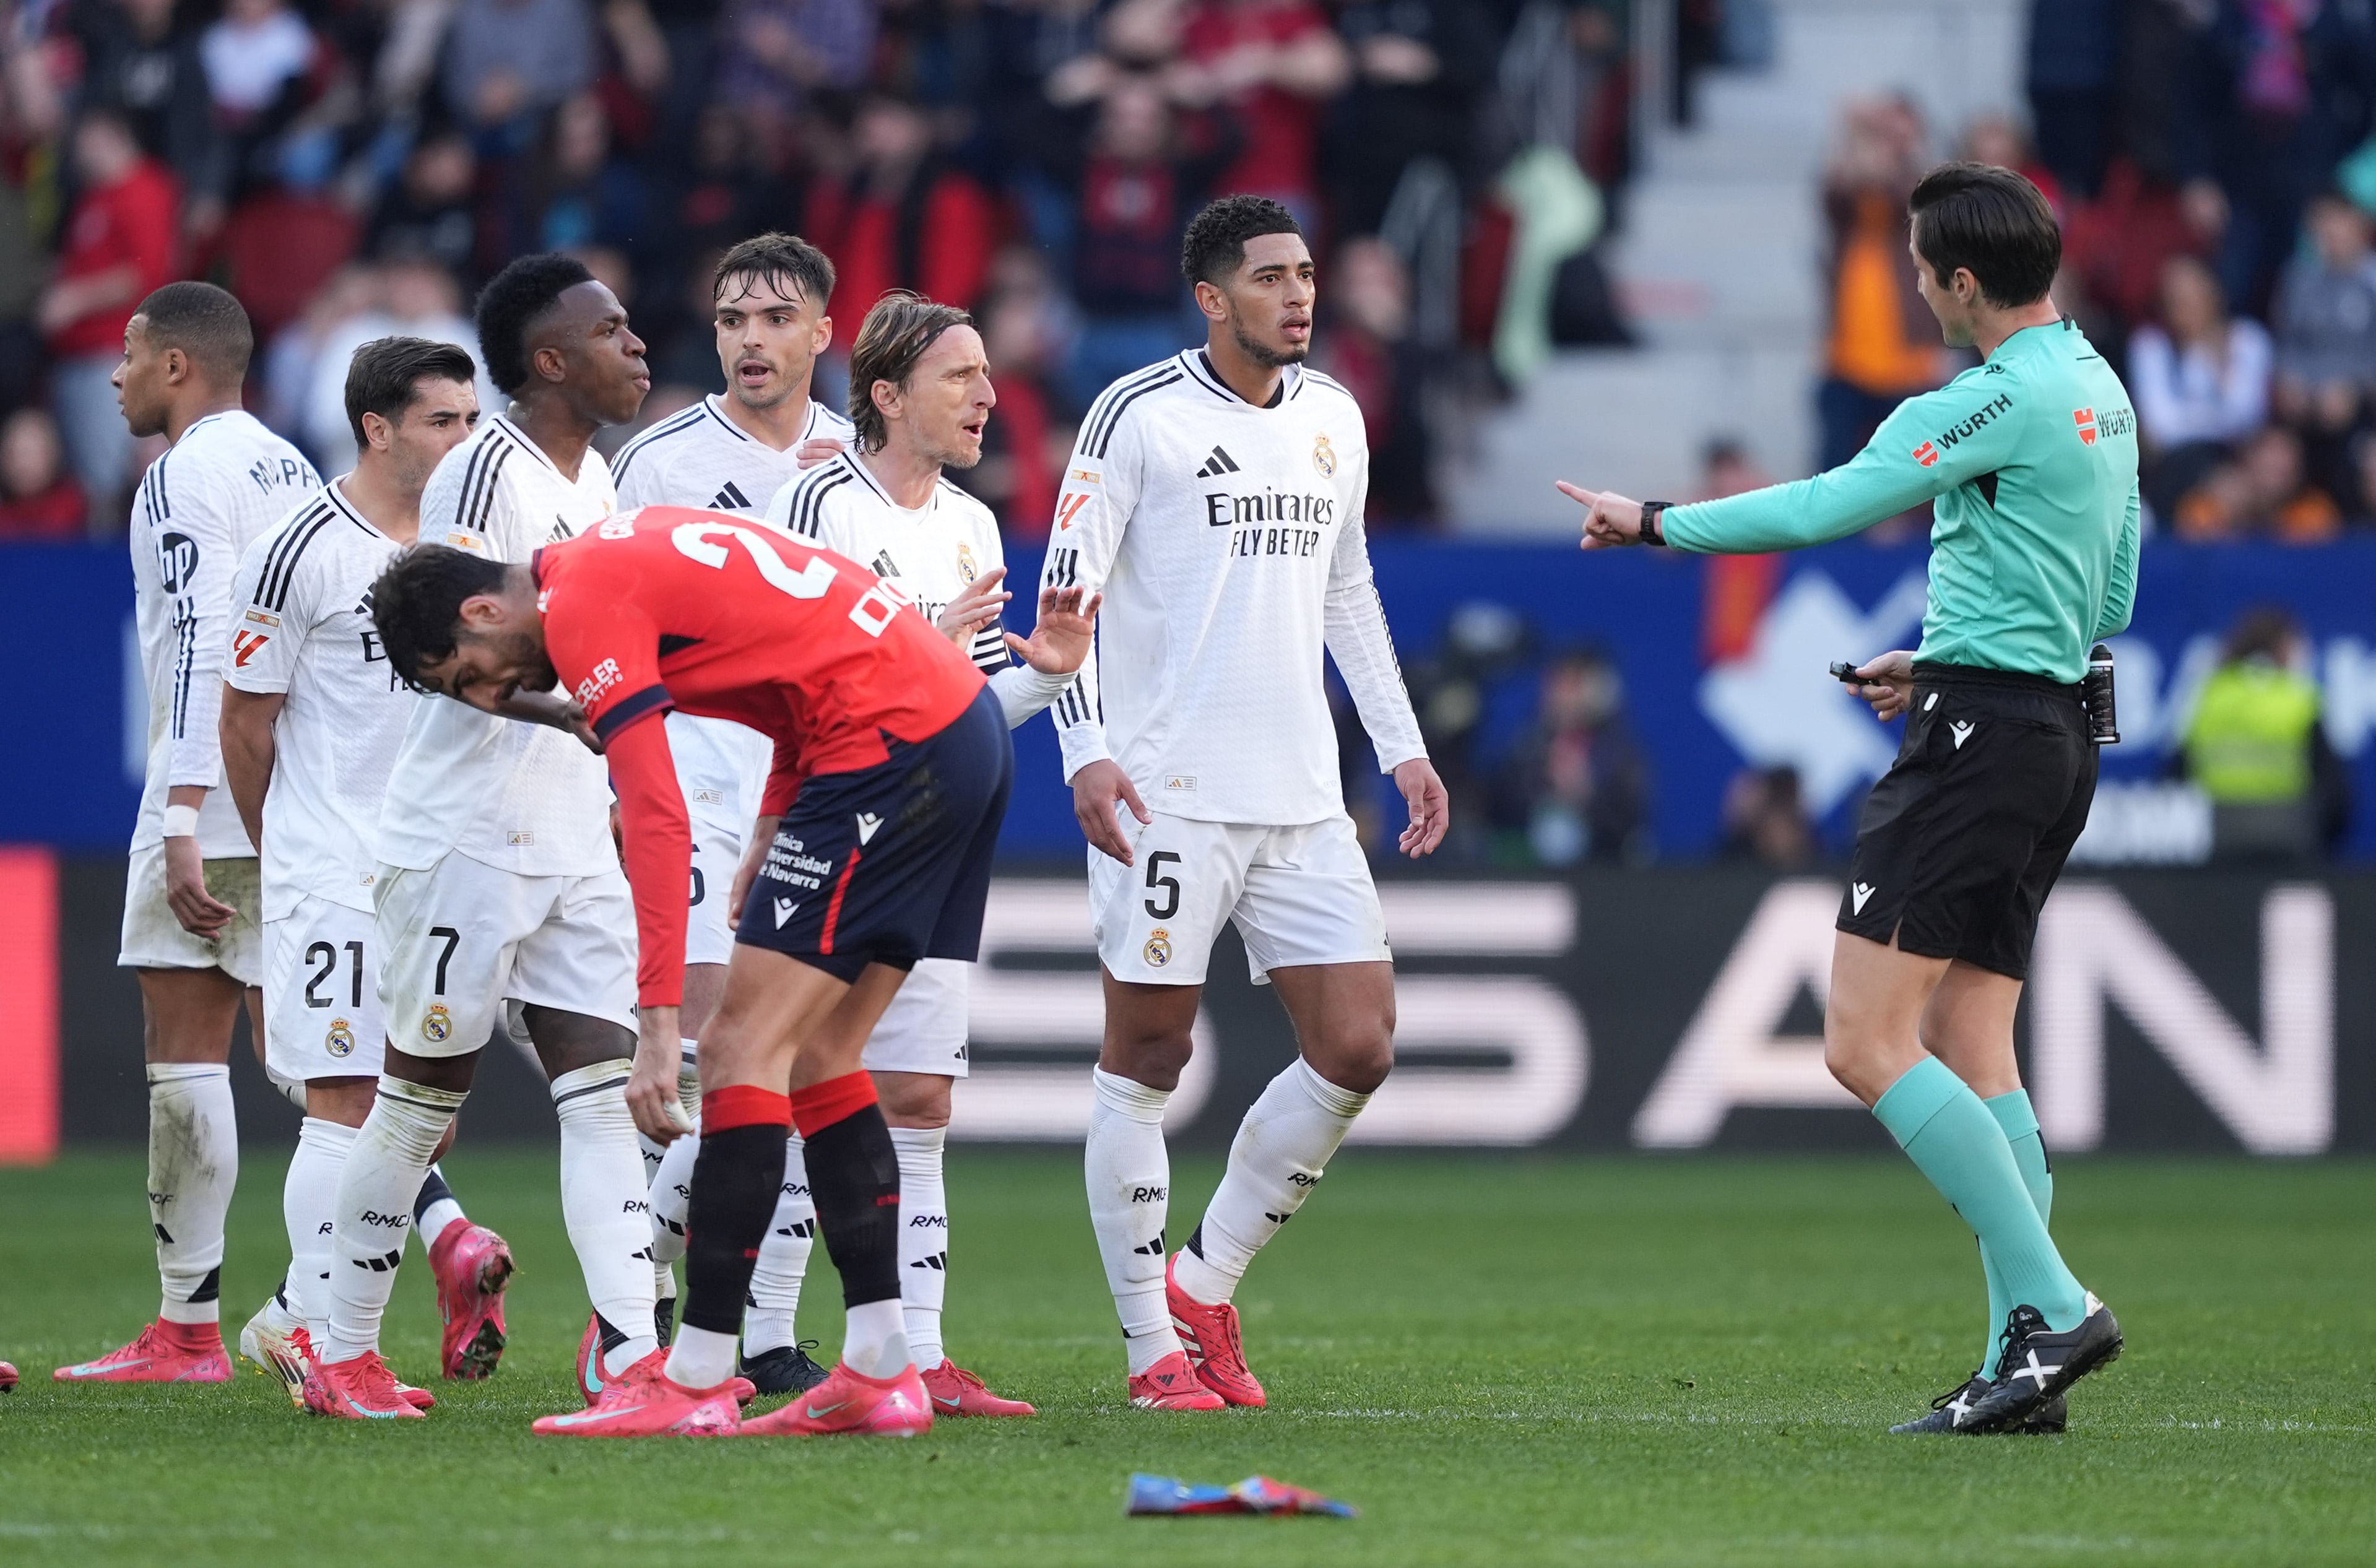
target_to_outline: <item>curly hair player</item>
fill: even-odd
[[[1207,323],[1207,342],[1116,382],[1091,405],[1067,468],[1041,584],[1109,592],[1101,651],[1052,709],[1088,855],[1093,923],[1103,969],[1106,1021],[1084,1164],[1092,1221],[1126,1339],[1130,1401],[1140,1408],[1194,1410],[1265,1404],[1266,1394],[1245,1364],[1232,1295],[1253,1258],[1299,1209],[1393,1061],[1394,977],[1383,910],[1341,790],[1335,728],[1323,683],[1323,647],[1332,656],[1409,814],[1398,848],[1413,857],[1433,851],[1449,823],[1447,792],[1427,757],[1372,578],[1363,527],[1369,457],[1360,410],[1343,386],[1306,368],[1315,293],[1313,258],[1289,209],[1265,197],[1230,196],[1207,205],[1187,228],[1182,266]],[[1169,1167],[1161,1118],[1189,1056],[1209,950],[1225,918],[1240,927],[1255,981],[1275,985],[1294,1026],[1300,1054],[1251,1107],[1204,1219],[1166,1265]]]

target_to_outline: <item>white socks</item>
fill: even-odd
[[[682,1386],[693,1389],[714,1389],[734,1374],[736,1363],[736,1341],[732,1336],[687,1324],[677,1327],[665,1367],[666,1376]]]
[[[698,1065],[697,1040],[690,1037],[681,1037],[681,1060],[679,1076],[680,1099],[688,1120],[697,1123],[700,1113],[702,1095]]]
[[[847,1309],[843,1363],[853,1371],[872,1378],[885,1379],[896,1377],[912,1362],[901,1301],[893,1299],[866,1303]]]
[[[746,1357],[796,1343],[795,1320],[802,1286],[814,1241],[816,1220],[805,1170],[803,1142],[796,1133],[788,1139],[783,1186],[755,1261],[747,1300],[742,1343]]]
[[[229,1065],[213,1063],[150,1063],[146,1068],[149,1102],[148,1189],[161,1289],[160,1319],[180,1324],[214,1324],[220,1322],[220,1272],[224,1252],[225,1218],[238,1174],[238,1151]]]
[[[649,1187],[652,1251],[657,1295],[672,1299],[677,1293],[671,1266],[685,1252],[691,1182],[699,1147],[698,1133],[681,1137],[669,1146]]]
[[[341,1173],[361,1130],[309,1116],[302,1123],[300,1137],[284,1182],[283,1208],[291,1252],[291,1265],[283,1285],[287,1307],[318,1342],[326,1341],[330,1303],[329,1277],[335,1254],[335,1221]]]
[[[433,1247],[452,1224],[467,1221],[467,1213],[447,1190],[443,1195],[434,1198],[425,1206],[417,1206],[415,1234],[424,1252]],[[442,1174],[434,1164],[429,1174],[442,1185]]]
[[[624,1090],[632,1069],[626,1060],[611,1060],[566,1073],[552,1081],[551,1090],[560,1126],[560,1167],[564,1217],[595,1313],[627,1337],[603,1356],[605,1372],[616,1373],[656,1348],[652,1240],[647,1183]]]
[[[898,1246],[902,1303],[907,1341],[915,1365],[923,1370],[938,1366],[945,1358],[941,1325],[945,1291],[949,1230],[944,1172],[944,1128],[917,1129],[889,1128],[899,1169],[901,1225]]]
[[[1229,1301],[1253,1256],[1296,1212],[1321,1181],[1325,1165],[1371,1097],[1330,1085],[1301,1056],[1272,1080],[1248,1111],[1233,1142],[1228,1166],[1203,1219],[1173,1265],[1173,1279],[1189,1297],[1208,1306]]]
[[[317,1341],[324,1361],[343,1361],[377,1348],[380,1324],[402,1256],[404,1235],[432,1157],[467,1095],[394,1079],[384,1075],[364,1125],[355,1134],[338,1183],[327,1334]]]
[[[1170,1093],[1093,1067],[1094,1103],[1085,1146],[1085,1168],[1090,1218],[1126,1340],[1133,1376],[1182,1349],[1165,1299],[1166,1238],[1170,1171],[1161,1120]]]

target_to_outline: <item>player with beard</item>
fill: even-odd
[[[469,435],[479,416],[472,356],[455,345],[397,336],[360,345],[348,369],[345,398],[358,455],[353,471],[330,481],[247,549],[240,564],[222,697],[221,736],[227,783],[261,860],[267,1059],[273,1075],[303,1086],[305,1117],[282,1194],[292,1263],[283,1289],[267,1301],[240,1336],[243,1354],[280,1377],[299,1404],[314,1341],[327,1333],[334,1203],[342,1164],[371,1107],[384,1051],[372,897],[376,868],[372,847],[386,779],[418,697],[392,676],[370,619],[370,586],[390,557],[416,538],[422,491],[443,457]],[[502,1291],[514,1265],[503,1238],[470,1222],[434,1165],[413,1205],[416,1235],[432,1258],[445,1324],[441,1368],[448,1378],[481,1379],[493,1372],[505,1344]]]
[[[1088,854],[1092,919],[1104,974],[1106,1022],[1085,1158],[1091,1218],[1127,1341],[1130,1400],[1141,1408],[1201,1409],[1266,1402],[1243,1357],[1232,1294],[1253,1257],[1299,1209],[1393,1061],[1394,978],[1382,909],[1341,790],[1336,731],[1322,679],[1325,647],[1409,811],[1398,848],[1411,857],[1432,852],[1449,823],[1446,791],[1427,758],[1371,575],[1362,525],[1369,461],[1361,411],[1342,386],[1302,367],[1312,332],[1314,266],[1296,220],[1277,201],[1241,195],[1210,203],[1187,228],[1182,265],[1207,323],[1207,343],[1118,381],[1091,406],[1067,468],[1041,584],[1106,592],[1101,647],[1053,708]],[[1250,1108],[1204,1219],[1166,1268],[1169,1170],[1162,1115],[1186,1062],[1211,944],[1226,918],[1241,930],[1254,981],[1274,984],[1293,1024],[1301,1053]]]
[[[224,788],[217,717],[232,614],[232,578],[243,550],[320,483],[303,455],[241,408],[241,390],[253,346],[251,323],[235,298],[208,283],[174,282],[148,295],[129,320],[114,384],[132,434],[165,436],[171,445],[142,478],[129,524],[137,627],[149,704],[148,777],[131,844],[119,965],[135,969],[142,996],[149,1124],[148,1194],[161,1286],[160,1313],[132,1342],[92,1360],[55,1371],[58,1381],[224,1382],[232,1372],[218,1324],[225,1218],[239,1164],[228,1060],[236,1019],[244,1003],[258,1043],[265,1038],[255,987],[262,978],[256,853]]]
[[[831,458],[850,439],[849,421],[811,398],[812,367],[833,339],[828,306],[836,272],[824,254],[796,236],[770,232],[742,242],[722,255],[712,275],[716,346],[728,389],[658,423],[624,446],[612,467],[622,511],[666,504],[756,517],[802,468]],[[742,859],[772,756],[764,736],[731,721],[672,712],[666,722],[695,834],[679,1087],[687,1114],[698,1118],[699,1092],[695,1044],[721,992],[733,938],[729,887]],[[813,1238],[814,1215],[795,1136],[789,1152],[783,1194],[754,1271],[744,1330],[744,1372],[764,1394],[806,1389],[826,1374],[797,1344],[793,1322]],[[652,1182],[658,1324],[664,1340],[675,1315],[673,1260],[683,1253],[687,1149],[683,1171],[661,1177],[661,1145],[641,1139]]]
[[[377,1095],[340,1175],[327,1332],[304,1393],[309,1408],[350,1419],[413,1417],[375,1348],[415,1191],[470,1087],[481,1050],[517,1014],[550,1081],[558,1120],[564,1217],[602,1332],[591,1353],[601,1375],[615,1375],[657,1349],[647,1184],[624,1091],[636,1045],[635,911],[612,837],[609,778],[559,694],[515,691],[503,708],[530,724],[442,701],[416,705],[390,776],[378,826],[374,935],[381,956],[380,1003],[388,1039]],[[421,498],[420,540],[493,563],[526,563],[539,548],[596,528],[616,510],[609,469],[590,442],[600,427],[632,421],[650,386],[642,350],[617,299],[576,259],[550,252],[513,261],[481,293],[476,323],[492,377],[513,400],[443,458]]]
[[[1004,707],[976,668],[888,582],[847,559],[766,528],[691,509],[649,507],[509,565],[456,550],[417,549],[392,564],[374,589],[374,616],[397,670],[415,684],[493,713],[558,678],[574,693],[610,761],[636,897],[643,1029],[629,1098],[639,1128],[665,1143],[684,1137],[675,1076],[691,835],[661,714],[678,709],[739,720],[771,736],[776,753],[755,837],[769,845],[741,918],[725,994],[700,1043],[705,1119],[693,1177],[686,1310],[671,1351],[638,1361],[585,1412],[540,1420],[539,1433],[596,1437],[692,1433],[910,1435],[932,1429],[934,1408],[912,1361],[899,1293],[900,1166],[861,1054],[868,1036],[918,959],[976,957],[993,853],[1013,773]],[[846,1308],[843,1358],[826,1382],[778,1411],[740,1423],[734,1358],[751,1267],[780,1187],[788,1128],[801,1127],[822,1236],[841,1277]],[[1087,655],[1097,604],[1078,590],[1050,590],[1033,636],[1006,642],[1038,671],[1060,676]]]

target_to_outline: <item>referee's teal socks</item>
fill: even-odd
[[[2026,1089],[2018,1089],[1983,1100],[2002,1130],[2041,1222],[2050,1228],[2053,1181],[2040,1136],[2039,1125]],[[1989,1313],[1979,1367],[1990,1371],[2000,1348],[1998,1337],[2014,1303],[2003,1285],[2002,1274],[1983,1242],[1980,1249],[1989,1292]]]
[[[2035,1306],[2057,1332],[2075,1327],[2085,1317],[2085,1291],[2062,1262],[2023,1177],[2003,1126],[1977,1094],[1939,1060],[1927,1056],[1894,1083],[1871,1109],[1915,1163],[1976,1232],[2011,1301]]]

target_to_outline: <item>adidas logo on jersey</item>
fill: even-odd
[[[713,499],[710,505],[715,509],[724,511],[747,510],[752,507],[752,502],[730,481]]]
[[[900,575],[897,566],[885,551],[878,553],[871,568],[878,577],[889,577]]]
[[[1200,479],[1211,478],[1240,471],[1239,467],[1222,448],[1217,445],[1203,467],[1198,469],[1194,477]]]

